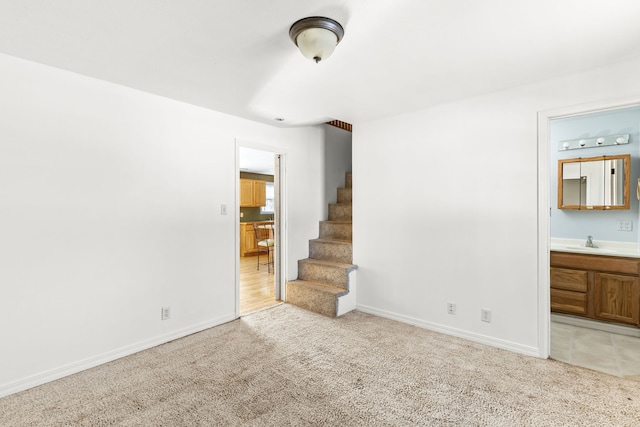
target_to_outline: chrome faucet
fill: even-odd
[[[593,237],[590,235],[588,235],[587,238],[587,240],[584,246],[585,247],[593,248],[597,248],[597,246],[593,244]]]

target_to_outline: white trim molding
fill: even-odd
[[[235,320],[237,316],[230,314],[153,338],[129,345],[101,354],[71,363],[21,379],[17,381],[0,385],[0,398],[15,393],[50,382],[112,361],[171,341],[180,338]]]
[[[482,344],[487,345],[522,354],[535,357],[539,357],[539,349],[534,347],[526,346],[512,342],[491,337],[427,321],[363,305],[357,305],[356,309],[362,312],[393,320],[412,325],[436,332],[454,336]]]

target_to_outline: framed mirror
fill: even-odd
[[[607,209],[630,209],[630,154],[623,155],[604,156],[589,158],[579,158],[559,160],[558,165],[558,209],[602,210]]]

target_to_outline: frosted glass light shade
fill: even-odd
[[[290,38],[299,48],[304,56],[318,63],[322,60],[328,58],[333,52],[336,46],[341,40],[344,34],[344,29],[337,21],[324,17],[310,17],[299,20],[292,25],[289,31]]]
[[[296,40],[296,44],[304,56],[317,62],[328,58],[334,51],[338,41],[337,36],[331,31],[321,28],[311,28],[300,33]]]

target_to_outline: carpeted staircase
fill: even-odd
[[[336,317],[355,309],[355,271],[357,266],[352,264],[352,173],[347,173],[345,179],[345,188],[337,188],[337,203],[329,205],[329,220],[321,221],[319,227],[319,239],[309,240],[309,258],[298,261],[298,279],[287,283],[286,298],[287,302],[312,311],[331,317]]]

